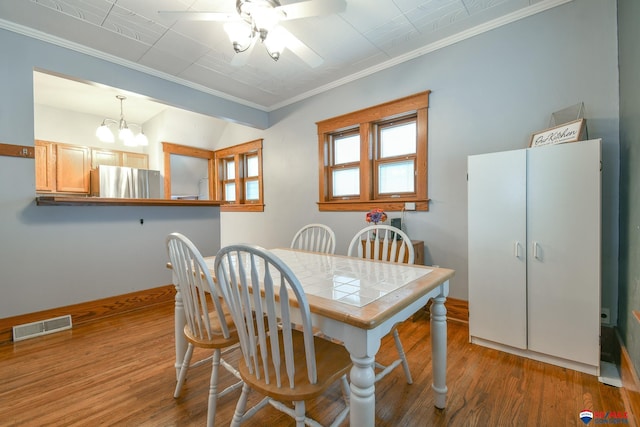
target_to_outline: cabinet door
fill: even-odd
[[[419,265],[424,265],[424,241],[416,241],[412,240],[412,244],[414,249],[414,264]]]
[[[90,165],[89,148],[85,147],[62,144],[56,144],[56,187],[58,192],[80,193],[89,194],[89,175]]]
[[[144,169],[148,169],[148,154],[137,153],[123,152],[122,155],[122,166]]]
[[[54,144],[50,142],[35,140],[35,151],[36,185],[36,191],[43,192],[51,192],[55,191],[55,161]]]
[[[120,152],[111,150],[103,149],[91,149],[91,168],[94,169],[101,165],[116,166],[121,166],[121,161],[122,155]]]
[[[599,342],[600,322],[600,255],[601,187],[600,140],[594,140],[531,149],[528,153],[528,231],[529,245],[528,268],[528,305],[529,317],[528,332],[529,348],[534,351],[595,366],[599,366],[600,350]]]
[[[526,348],[527,313],[526,308],[526,150],[519,150],[472,156],[468,157],[468,256],[469,286],[469,323],[470,335],[522,349]]]

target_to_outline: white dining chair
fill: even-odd
[[[165,238],[174,279],[182,298],[186,320],[184,332],[188,345],[179,372],[178,379],[174,393],[174,398],[179,398],[189,369],[212,360],[212,369],[210,378],[207,417],[207,427],[214,427],[217,399],[242,386],[239,371],[222,358],[222,354],[237,347],[239,340],[231,315],[221,299],[219,291],[199,250],[187,237],[179,233],[171,233]],[[218,378],[220,364],[239,380],[218,393]],[[213,350],[213,356],[190,364],[195,347]]]
[[[368,226],[358,231],[351,241],[347,252],[348,256],[392,262],[403,262],[409,264],[414,264],[415,255],[413,246],[409,237],[400,228],[381,224]],[[412,384],[412,378],[406,357],[397,329],[397,325],[393,326],[392,333],[399,358],[386,366],[376,362],[376,366],[379,370],[376,374],[375,381],[377,382],[401,364],[403,368],[408,384]]]
[[[290,247],[293,249],[297,249],[316,252],[320,252],[334,254],[335,250],[335,233],[331,228],[323,224],[313,223],[306,225],[296,232],[292,240]]]
[[[231,425],[238,426],[268,403],[294,418],[298,427],[306,425],[319,426],[318,422],[306,416],[305,401],[319,396],[337,380],[341,380],[346,406],[337,416],[331,426],[337,426],[345,419],[349,411],[348,398],[350,393],[346,375],[351,366],[350,355],[343,346],[313,335],[310,310],[306,296],[299,281],[286,264],[270,252],[257,246],[233,245],[222,249],[217,253],[215,261],[215,274],[225,301],[229,307],[239,335],[242,354],[238,368],[244,384]],[[248,395],[252,389],[265,397],[251,409],[246,410]],[[300,317],[299,325],[292,325],[292,311]]]

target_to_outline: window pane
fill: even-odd
[[[359,161],[360,155],[360,138],[359,134],[342,137],[335,137],[334,142],[334,163],[335,165]]]
[[[245,185],[245,199],[248,200],[259,200],[259,188],[258,181],[247,181]]]
[[[400,162],[380,164],[378,169],[379,179],[379,193],[384,194],[406,192],[414,192],[414,164],[413,160]]]
[[[358,195],[359,193],[359,168],[350,168],[348,169],[333,170],[333,196],[336,197]]]
[[[249,177],[254,177],[258,176],[259,171],[258,164],[258,157],[254,155],[254,156],[247,157],[246,162],[247,160],[247,172],[246,176]]]
[[[234,201],[236,200],[235,189],[235,183],[226,183],[225,186],[225,201]]]
[[[235,163],[232,159],[231,161],[227,161],[225,162],[226,172],[226,176],[225,178],[229,180],[235,179]]]
[[[408,122],[393,126],[389,126],[382,128],[380,132],[381,138],[380,145],[381,151],[380,158],[384,158],[407,154],[412,154],[416,153],[416,122]]]

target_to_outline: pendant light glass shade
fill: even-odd
[[[263,42],[267,51],[272,58],[276,61],[279,59],[280,55],[284,49],[286,44],[286,34],[282,31],[282,27],[278,27],[269,32],[266,38]]]
[[[234,51],[237,53],[245,51],[249,48],[253,37],[251,27],[247,23],[243,22],[234,22],[232,23],[228,23],[224,25],[224,29],[233,45]]]
[[[141,146],[148,146],[149,142],[148,143],[148,139],[145,134],[142,131],[135,137],[136,141],[136,145]]]
[[[105,122],[104,120],[101,125],[96,129],[96,136],[101,142],[110,143],[114,143],[115,139],[113,133],[109,128]]]

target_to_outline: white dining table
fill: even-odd
[[[450,269],[393,263],[282,248],[270,251],[287,264],[299,280],[305,290],[311,311],[313,326],[329,337],[343,342],[351,357],[353,364],[350,374],[350,425],[360,427],[375,426],[375,384],[374,361],[383,337],[389,333],[396,324],[405,320],[421,309],[431,300],[431,345],[434,404],[436,408],[445,409],[447,390],[446,382],[447,330],[445,301],[449,291],[449,280],[455,273]],[[176,372],[178,372],[187,345],[183,332],[185,321],[181,297],[178,291],[175,298],[175,322]],[[204,257],[211,272],[215,278],[214,265],[215,257]]]

